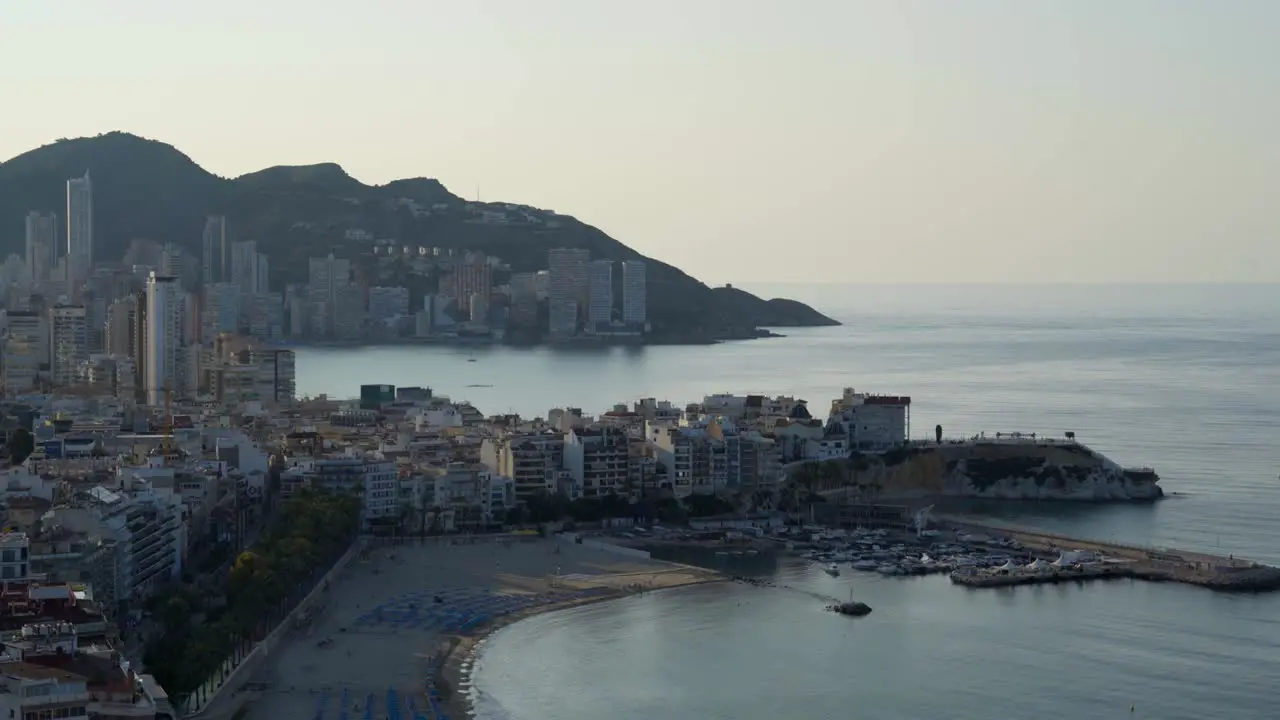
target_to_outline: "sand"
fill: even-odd
[[[412,720],[408,699],[412,698],[420,713],[431,719],[425,695],[429,676],[435,669],[448,715],[455,720],[466,717],[469,709],[465,691],[456,691],[478,639],[499,627],[532,615],[590,602],[613,599],[637,592],[713,581],[721,578],[709,571],[548,540],[478,541],[474,543],[429,539],[424,543],[382,547],[370,551],[366,559],[355,560],[339,581],[332,584],[323,605],[309,623],[291,632],[253,680],[268,687],[249,707],[245,720],[363,720],[366,698],[371,692],[376,700],[374,718],[385,718],[388,688],[395,688],[405,720]],[[435,594],[465,593],[477,596],[486,591],[512,595],[558,592],[565,598],[496,618],[461,635],[420,627],[392,627],[390,622],[368,621],[374,607],[410,593],[426,593],[426,600],[401,600],[399,607],[419,603],[421,613],[445,607],[434,603]],[[589,597],[569,598],[574,590],[600,588]],[[384,610],[380,618],[392,619],[397,610]],[[343,689],[347,694],[346,713],[342,712]]]

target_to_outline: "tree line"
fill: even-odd
[[[160,625],[145,648],[144,664],[164,689],[177,698],[187,697],[218,672],[226,672],[227,658],[246,651],[272,631],[352,543],[359,530],[360,501],[358,497],[305,490],[285,503],[263,539],[239,555],[226,576],[219,579],[220,592],[202,592],[197,586],[185,584],[153,597],[148,607],[152,621]]]

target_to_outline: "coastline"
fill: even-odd
[[[715,345],[730,342],[784,338],[788,336],[761,327],[755,334],[697,337],[661,336],[626,338],[578,338],[562,341],[541,340],[534,342],[494,338],[445,338],[441,337],[388,339],[330,340],[288,339],[271,343],[285,349],[321,349],[328,350],[402,348],[407,347],[460,348],[469,349],[499,347],[522,348],[544,348],[578,350],[680,346],[694,347]]]
[[[724,580],[712,570],[649,559],[647,553],[602,543],[579,543],[566,536],[553,540],[538,537],[501,535],[428,538],[373,547],[327,590],[314,613],[291,630],[266,663],[253,672],[252,680],[264,689],[245,709],[246,720],[314,720],[334,717],[334,703],[350,718],[372,712],[380,716],[414,703],[423,710],[434,701],[451,718],[466,718],[471,704],[467,673],[476,647],[496,630],[537,614],[624,597],[646,591]]]
[[[689,579],[655,586],[639,585],[616,587],[608,594],[582,598],[576,598],[560,603],[531,608],[492,620],[476,628],[470,634],[455,634],[441,638],[441,659],[436,672],[439,684],[440,705],[450,719],[474,717],[475,709],[470,690],[474,687],[471,673],[483,644],[498,631],[516,623],[538,616],[595,604],[609,602],[647,593],[728,581],[727,577],[710,570],[666,561],[653,560],[671,567],[665,570],[634,574],[657,576],[668,573],[689,572],[697,575]]]

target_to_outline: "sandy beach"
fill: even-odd
[[[352,563],[341,579],[332,584],[321,607],[283,642],[253,681],[265,684],[265,692],[247,708],[246,720],[363,720],[373,699],[372,718],[401,714],[408,720],[416,713],[428,719],[434,718],[426,696],[428,678],[435,677],[443,709],[451,719],[468,717],[470,710],[464,677],[477,642],[495,629],[532,615],[646,591],[720,580],[712,571],[621,555],[584,546],[540,539],[462,541],[431,538],[424,542],[380,547]]]

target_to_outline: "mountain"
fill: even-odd
[[[204,220],[209,214],[227,215],[229,230],[236,239],[253,239],[270,259],[272,287],[306,280],[307,258],[332,252],[350,258],[369,254],[369,243],[346,240],[346,231],[357,227],[404,244],[482,251],[503,258],[516,272],[545,269],[548,249],[559,247],[586,248],[597,259],[643,259],[647,264],[647,293],[654,338],[659,341],[690,342],[758,336],[758,328],[835,325],[839,323],[801,303],[783,299],[765,300],[731,287],[712,289],[674,267],[643,256],[594,227],[567,215],[516,204],[469,202],[451,193],[436,179],[410,178],[378,186],[363,185],[335,163],[273,167],[232,179],[212,175],[174,147],[126,133],[114,132],[90,138],[63,139],[0,163],[0,254],[24,253],[24,217],[30,210],[65,212],[65,180],[90,172],[94,190],[95,256],[104,261],[119,259],[134,238],[171,242],[198,256]]]

